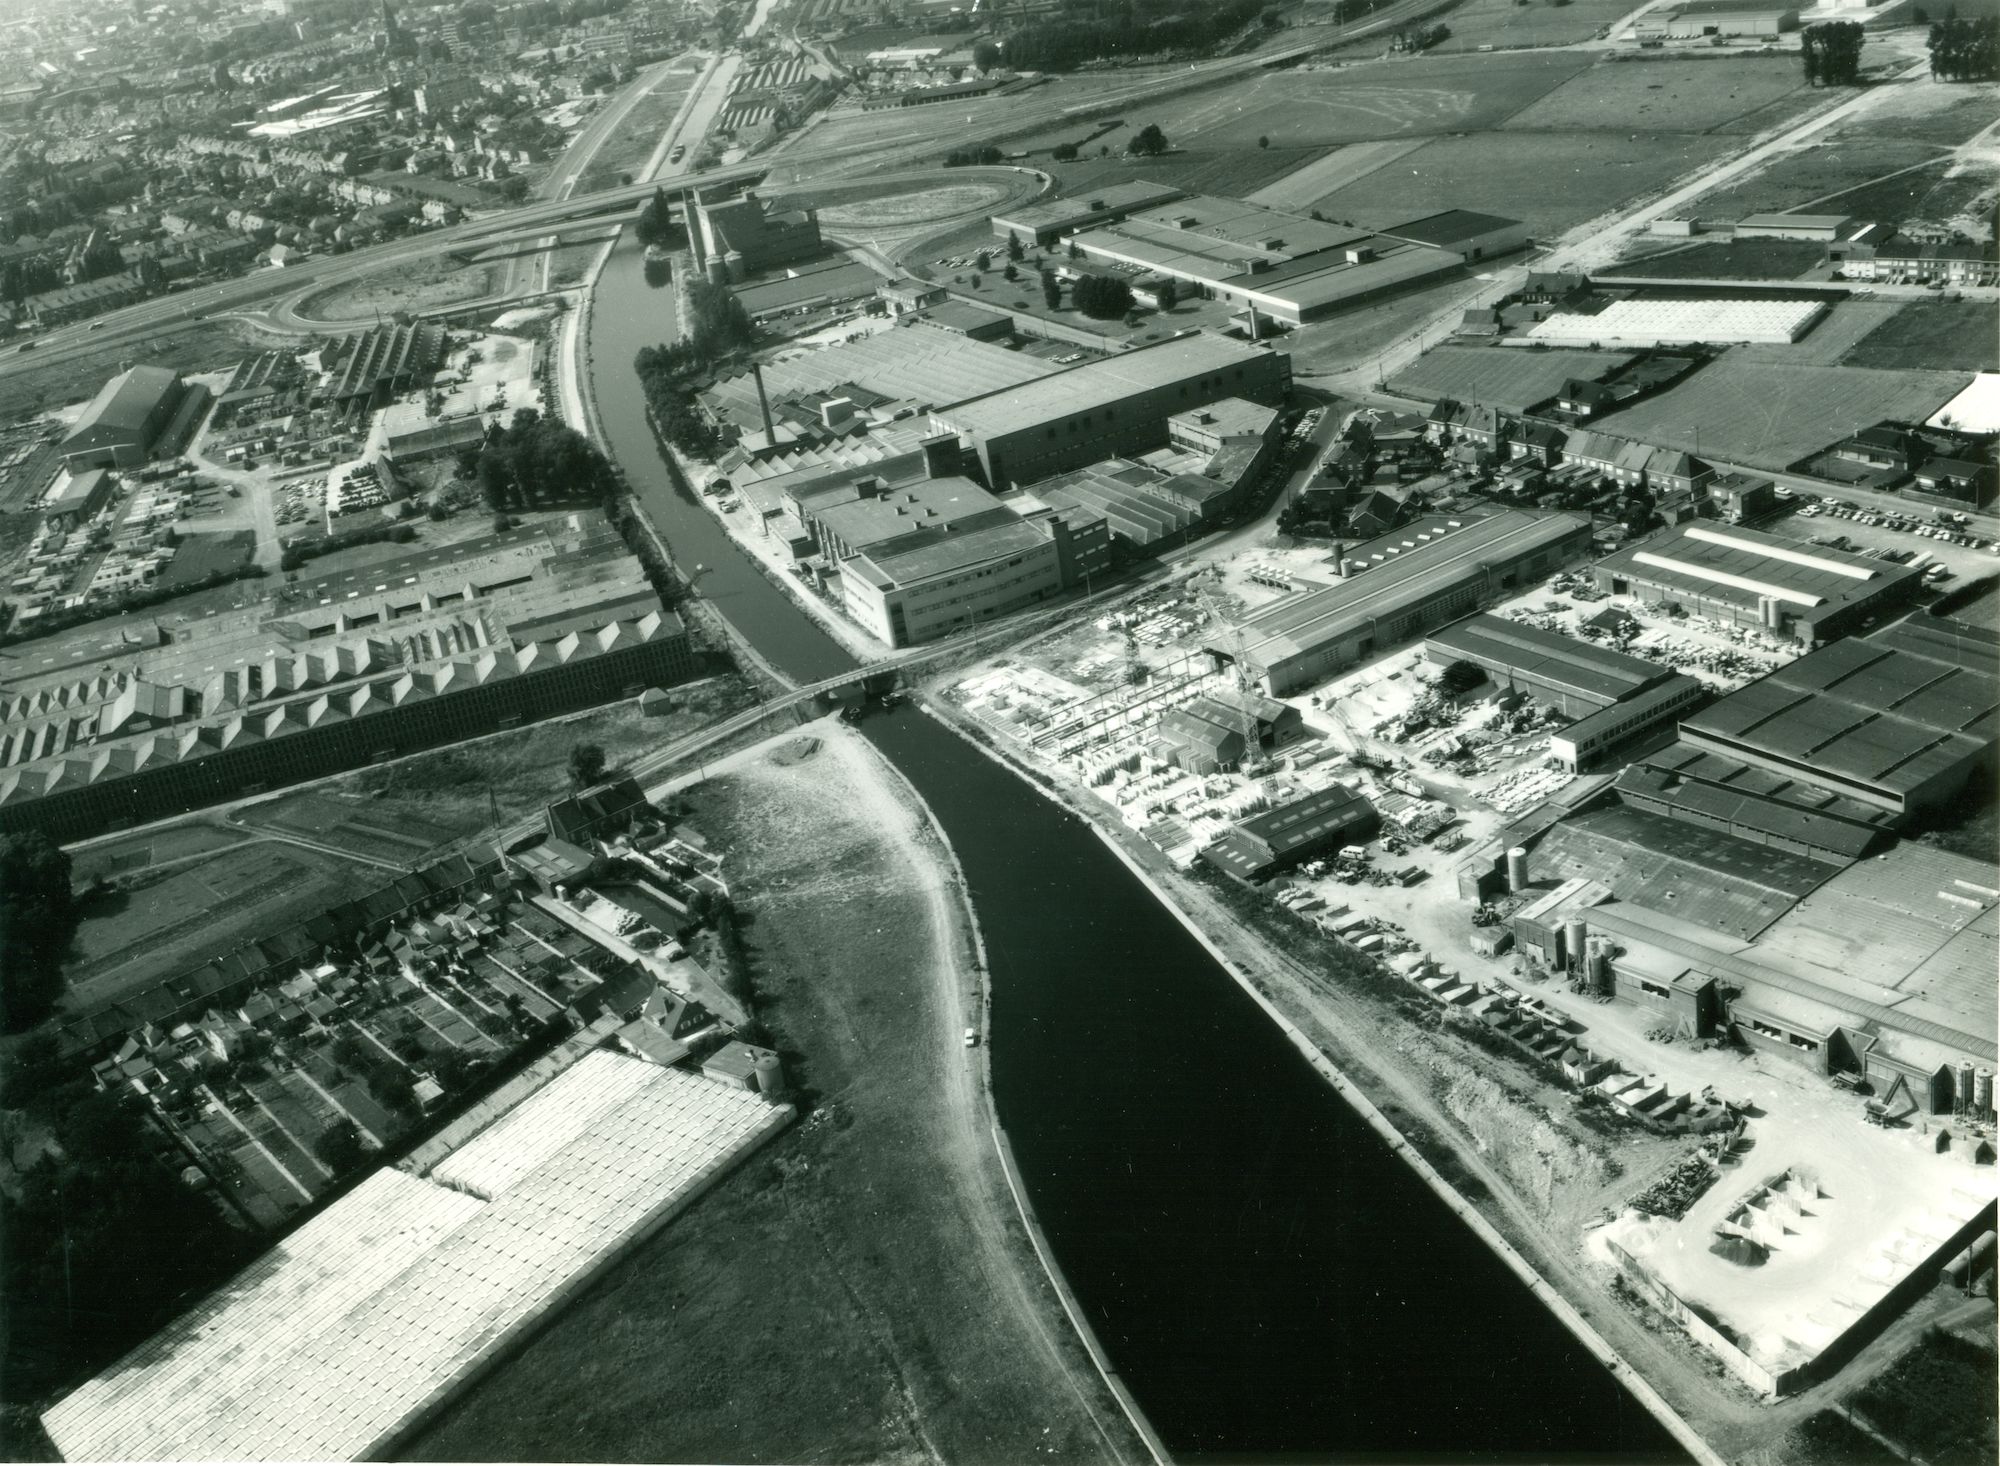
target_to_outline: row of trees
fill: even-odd
[[[1003,151],[996,146],[988,144],[970,148],[952,149],[945,158],[945,167],[981,166],[1001,163],[1005,157]]]
[[[1121,318],[1133,308],[1134,300],[1130,286],[1123,279],[1107,276],[1083,275],[1074,283],[1071,293],[1074,307],[1092,319],[1108,320]]]
[[[1272,29],[1282,24],[1282,13],[1262,0],[1214,0],[1202,6],[1173,8],[1166,14],[1152,15],[1136,0],[1102,0],[1088,13],[1071,12],[1060,20],[1032,23],[1008,30],[1001,46],[1008,66],[1018,70],[1067,71],[1093,59],[1213,50],[1259,17]]]
[[[695,404],[692,392],[719,364],[750,346],[755,331],[740,301],[727,288],[701,279],[684,281],[687,332],[682,341],[640,349],[634,361],[657,430],[682,452],[703,459],[712,459],[721,446],[720,433]]]
[[[1932,76],[1945,81],[1988,81],[2000,75],[2000,18],[1989,15],[1977,19],[1949,18],[1932,25],[1927,42]]]
[[[1808,25],[1801,32],[1801,57],[1806,81],[1814,86],[1851,85],[1858,83],[1864,34],[1863,26],[1859,22],[1839,21]]]

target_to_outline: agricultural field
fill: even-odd
[[[1175,150],[1163,156],[1128,160],[1122,154],[1122,142],[1113,144],[1111,157],[1084,157],[1063,164],[1041,156],[1032,165],[1056,178],[1061,194],[1076,196],[1097,187],[1139,179],[1174,186],[1191,193],[1207,193],[1238,197],[1261,189],[1322,157],[1323,149],[1273,146],[1267,149],[1182,147],[1175,139]]]
[[[1391,391],[1425,402],[1446,398],[1492,405],[1519,412],[1556,394],[1569,379],[1599,381],[1632,360],[1630,354],[1572,349],[1540,349],[1445,345],[1427,352],[1387,383]]]
[[[1314,205],[1330,218],[1359,220],[1378,227],[1457,207],[1524,220],[1537,238],[1551,237],[1651,193],[1713,160],[1717,149],[1713,140],[1685,134],[1629,133],[1621,130],[1614,133],[1544,133],[1528,139],[1502,131],[1439,139],[1350,185],[1332,192]]]
[[[1860,428],[1884,420],[1923,421],[1969,383],[1969,372],[1897,371],[1818,365],[1785,365],[1733,351],[1667,391],[1604,418],[1601,425],[1609,432],[1747,467],[1778,471]]]
[[[1605,61],[1578,75],[1507,120],[1508,131],[1630,131],[1636,128],[1661,133],[1753,133],[1773,127],[1804,107],[1826,100],[1828,93],[1804,87],[1796,57],[1745,57],[1701,59]]]
[[[1902,305],[1895,315],[1853,346],[1842,360],[1848,366],[1897,370],[1950,370],[1983,371],[2000,370],[2000,345],[1996,343],[1992,308],[1977,302],[1915,301]]]
[[[1738,242],[1713,242],[1648,254],[1636,259],[1619,262],[1611,273],[1657,279],[1706,279],[1795,280],[1823,264],[1826,246],[1809,240],[1751,239]]]
[[[1758,172],[1699,199],[1697,209],[1703,219],[1729,220],[1751,213],[1782,211],[1838,212],[1869,219],[1896,220],[1913,217],[1944,219],[1968,210],[1981,196],[1993,193],[1997,176],[1993,167],[1960,166],[1937,143],[1863,135],[1838,137],[1780,156]]]

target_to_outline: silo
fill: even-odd
[[[1528,852],[1525,847],[1512,847],[1506,853],[1507,882],[1509,891],[1514,893],[1525,892],[1529,887],[1528,860]]]
[[[1609,943],[1606,939],[1598,938],[1591,941],[1588,959],[1588,973],[1590,990],[1595,993],[1609,995],[1612,991],[1612,984]]]
[[[781,1092],[785,1086],[781,1060],[774,1052],[760,1052],[753,1065],[754,1084],[758,1092],[769,1095]]]
[[[1580,919],[1571,919],[1564,923],[1563,934],[1562,957],[1573,973],[1580,975],[1584,972],[1587,936],[1586,923]]]
[[[1990,1114],[1994,1109],[1994,1095],[1993,1091],[1994,1075],[1991,1069],[1981,1067],[1975,1074],[1975,1108],[1979,1113]]]
[[[1969,1060],[1960,1062],[1956,1075],[1956,1098],[1960,1107],[1966,1110],[1974,1109],[1976,1097],[1975,1074],[1973,1064]]]

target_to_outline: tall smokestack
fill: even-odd
[[[753,376],[756,385],[768,448],[775,448],[775,434],[772,417],[764,382],[761,373],[761,366],[753,361],[752,366]]]
[[[1248,305],[1248,335],[1251,342],[1261,341],[1261,323],[1258,309],[1253,303]]]

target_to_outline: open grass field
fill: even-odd
[[[246,807],[237,814],[238,822],[249,828],[298,836],[337,847],[361,859],[413,868],[424,863],[429,853],[479,827],[428,819],[408,807],[383,808],[381,801],[311,790]]]
[[[2000,369],[2000,341],[1996,341],[1992,307],[1978,302],[1914,301],[1902,305],[1892,319],[1879,326],[1850,349],[1842,361],[1849,366],[1898,370],[1946,370],[1987,371]]]
[[[247,837],[239,832],[206,823],[196,818],[121,838],[107,840],[71,850],[73,883],[81,887],[100,877],[104,879],[225,849],[242,842]]]
[[[1555,235],[1656,191],[1715,157],[1714,140],[1684,134],[1551,132],[1527,138],[1502,131],[1439,139],[1317,202],[1316,206],[1330,218],[1355,220],[1378,228],[1454,207],[1492,213],[1525,221],[1537,238]]]
[[[160,577],[160,584],[168,586],[194,582],[209,574],[231,570],[249,562],[255,555],[256,536],[254,531],[235,531],[220,533],[192,533],[184,535],[173,557]]]
[[[1994,1460],[1999,1447],[1993,1385],[1997,1357],[1993,1350],[1939,1329],[1931,1329],[1920,1342],[1853,1399],[1853,1408],[1885,1436],[1900,1443],[1910,1455],[1938,1466],[1981,1466]]]
[[[150,877],[141,872],[127,878],[127,886],[90,900],[74,944],[69,987],[60,1007],[67,1015],[92,1011],[251,937],[265,934],[345,899],[383,874],[377,869],[290,845],[245,841]]]
[[[1624,261],[1607,273],[1651,278],[1793,280],[1822,263],[1826,246],[1812,241],[1768,239],[1751,239],[1738,242],[1710,242]]]
[[[443,257],[415,261],[378,274],[337,284],[307,298],[299,305],[300,314],[309,320],[347,321],[365,318],[377,312],[423,311],[482,298],[495,290],[499,265],[465,265]]]
[[[1122,143],[1116,144],[1110,157],[1088,157],[1061,164],[1042,156],[1033,165],[1057,179],[1061,193],[1073,196],[1097,187],[1139,179],[1166,184],[1193,193],[1212,193],[1235,197],[1255,191],[1322,156],[1322,149],[1278,146],[1275,142],[1269,149],[1181,147],[1162,157],[1128,160],[1122,156]]]
[[[1940,176],[1946,166],[1935,144],[1887,138],[1858,136],[1836,139],[1782,154],[1750,176],[1700,198],[1695,208],[1702,219],[1729,220],[1753,213],[1809,209],[1814,212],[1856,212],[1856,202],[1879,196],[1883,202],[1921,198],[1931,184],[1902,181],[1928,175],[1905,170],[1931,168]]]
[[[1692,452],[1713,460],[1775,472],[1859,429],[1883,420],[1923,421],[1967,384],[1970,373],[1896,371],[1820,365],[1786,366],[1732,351],[1665,392],[1604,418],[1601,426],[1613,433]]]
[[[1445,398],[1496,406],[1519,412],[1554,395],[1570,378],[1597,381],[1632,360],[1630,354],[1572,349],[1538,349],[1444,345],[1425,353],[1388,383],[1391,390],[1419,400],[1430,401]]]
[[[727,854],[760,1014],[811,1106],[805,1120],[729,1176],[462,1397],[404,1451],[405,1459],[895,1462],[1143,1461],[1062,1318],[1016,1220],[984,1121],[970,1052],[960,1044],[971,967],[963,908],[914,812],[858,737],[820,724],[787,739],[787,765],[765,743],[689,792],[692,826]]]
[[[1990,88],[1975,84],[1941,83],[1926,78],[1896,85],[1894,96],[1869,112],[1864,122],[1843,129],[1840,136],[1851,137],[1858,135],[1926,142],[1957,147],[1994,124],[1995,115]]]
[[[1507,122],[1508,131],[1639,130],[1665,133],[1756,132],[1782,121],[1785,113],[1826,97],[1803,86],[1797,58],[1773,56],[1602,62],[1579,74],[1513,116]]]
[[[1466,0],[1445,17],[1452,34],[1436,49],[1440,52],[1472,51],[1485,44],[1500,47],[1543,47],[1568,44],[1590,38],[1634,8],[1634,0],[1579,0],[1559,6],[1542,0],[1523,5],[1514,0]]]
[[[653,90],[638,100],[592,158],[590,171],[607,173],[636,172],[651,156],[680,107],[699,72],[699,66],[671,74]]]

